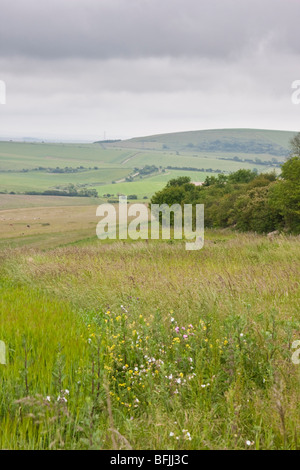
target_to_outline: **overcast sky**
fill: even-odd
[[[300,79],[300,0],[25,0],[0,0],[0,80],[5,81],[7,89],[7,104],[0,106],[0,137],[26,136],[54,139],[88,140],[132,137],[159,133],[231,127],[300,130],[300,105],[291,104],[292,82]]]

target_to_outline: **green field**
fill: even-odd
[[[185,150],[194,151],[196,149],[208,152],[216,151],[216,146],[218,152],[232,153],[233,152],[254,154],[255,153],[263,153],[276,155],[276,153],[283,154],[285,150],[289,149],[289,142],[296,132],[254,129],[217,129],[215,130],[210,130],[183,132],[157,135],[131,139],[115,145],[119,146],[122,145],[122,148],[140,148],[160,150],[166,148],[177,151]]]
[[[259,172],[275,170],[279,171],[278,163],[284,161],[289,150],[289,142],[294,133],[283,131],[273,131],[238,129],[228,129],[224,130],[199,131],[169,134],[139,138],[113,143],[97,143],[85,144],[0,142],[0,192],[23,193],[27,191],[43,191],[51,189],[65,189],[70,183],[79,188],[92,188],[97,190],[100,197],[108,193],[116,195],[119,193],[127,195],[136,194],[138,198],[149,197],[155,192],[163,187],[168,178],[187,175],[194,181],[204,181],[207,175],[220,172],[231,173],[241,168],[248,169],[256,168]],[[126,177],[136,174],[136,169],[142,169],[146,165],[155,165],[160,171],[142,178],[135,176],[132,182],[124,182]],[[78,170],[72,173],[54,173],[53,169],[66,167]],[[204,171],[190,171],[186,168],[200,169]],[[160,172],[165,168],[165,174]]]

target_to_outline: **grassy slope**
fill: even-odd
[[[161,149],[162,145],[166,145],[173,150],[179,150],[185,147],[189,144],[198,145],[212,142],[218,140],[225,142],[248,143],[255,141],[259,143],[267,143],[281,146],[287,150],[289,147],[289,141],[295,134],[294,132],[269,130],[251,129],[219,129],[217,130],[209,130],[184,132],[156,135],[131,139],[122,143],[125,147],[138,148],[142,147],[147,148]]]
[[[149,176],[142,186],[139,182],[133,183],[125,183],[112,187],[111,182],[121,180],[133,171],[134,167],[142,167],[148,164],[165,167],[170,166],[218,170],[229,172],[235,171],[241,168],[252,169],[256,167],[260,171],[267,171],[271,168],[253,163],[230,161],[236,156],[242,159],[249,158],[254,159],[259,158],[263,161],[269,161],[273,158],[282,162],[285,156],[272,154],[272,148],[278,149],[278,145],[287,151],[293,132],[241,129],[228,129],[224,130],[199,131],[169,134],[133,139],[113,144],[64,144],[30,143],[0,142],[0,190],[20,192],[31,190],[43,190],[55,187],[63,187],[70,183],[79,184],[84,184],[97,189],[100,196],[108,192],[112,193],[137,194],[139,198],[150,196],[156,191],[162,188],[164,180]],[[17,171],[39,167],[76,167],[81,165],[88,168],[96,166],[101,169],[72,174],[51,174],[44,172],[17,173]],[[219,150],[204,150],[200,148],[218,140],[221,142]],[[239,148],[228,151],[223,146],[227,143],[234,143],[244,146],[243,151]],[[253,145],[269,145],[263,153],[253,153]],[[196,180],[192,174],[192,179],[198,181],[204,180],[207,174],[198,172]],[[172,174],[175,178],[184,172],[180,171]],[[6,173],[2,170],[12,170],[12,173]],[[189,149],[189,144],[195,145]],[[246,153],[247,147],[250,153]]]
[[[1,418],[0,447],[8,449],[76,448],[161,449],[299,449],[299,366],[291,362],[291,343],[299,337],[299,239],[290,237],[271,242],[264,237],[226,232],[209,232],[205,248],[198,252],[186,252],[182,243],[145,242],[104,244],[100,242],[57,249],[44,253],[33,249],[1,252],[0,297],[0,337],[8,345],[9,364],[2,367],[0,414]],[[66,396],[67,402],[57,400],[58,396]],[[183,339],[183,333],[196,335]],[[177,324],[181,328],[178,334],[174,329]]]

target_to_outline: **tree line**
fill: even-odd
[[[259,174],[254,171],[242,169],[228,175],[208,176],[202,186],[195,186],[189,177],[181,177],[170,180],[164,189],[154,194],[151,200],[151,204],[161,204],[165,203],[170,206],[174,204],[205,204],[205,227],[222,228],[230,227],[242,231],[254,231],[258,233],[266,233],[276,230],[299,234],[300,230],[300,133],[291,141],[292,151],[289,157],[281,166],[281,175],[276,175],[275,171]]]

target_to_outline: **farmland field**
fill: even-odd
[[[120,193],[127,195],[134,194],[140,199],[151,196],[155,192],[163,187],[168,179],[183,175],[191,176],[192,181],[204,181],[207,175],[221,172],[228,173],[236,171],[241,168],[262,171],[280,171],[278,166],[286,157],[289,150],[289,141],[294,134],[293,132],[229,129],[216,131],[201,131],[153,136],[112,143],[79,144],[49,143],[0,142],[0,192],[24,193],[32,191],[63,190],[71,184],[81,188],[95,189],[100,197],[108,193],[116,195]],[[141,169],[147,165],[157,166],[157,171],[146,176],[139,175],[137,169]],[[125,179],[135,174],[130,182]]]
[[[96,206],[120,194],[133,195],[145,203],[172,178],[188,176],[195,182],[202,182],[206,177],[223,171],[229,173],[240,168],[253,169],[257,164],[230,160],[235,154],[242,158],[250,154],[225,152],[195,153],[184,148],[192,141],[173,142],[158,137],[153,148],[147,148],[146,143],[82,144],[46,144],[0,143],[0,316],[0,350],[0,449],[146,449],[157,450],[222,449],[295,450],[300,448],[300,372],[298,344],[300,323],[299,236],[282,233],[271,238],[253,233],[239,233],[230,229],[206,229],[204,249],[188,252],[182,240],[98,240],[96,236]],[[21,193],[66,188],[71,184],[79,188],[96,189],[100,197],[74,197]],[[286,146],[287,135],[264,132],[260,137],[262,145]],[[134,176],[145,165],[156,165],[153,173]],[[250,158],[272,159],[272,154],[256,154]],[[261,164],[261,171],[279,167]],[[248,132],[242,138],[249,143]],[[203,143],[210,142],[206,133]]]

